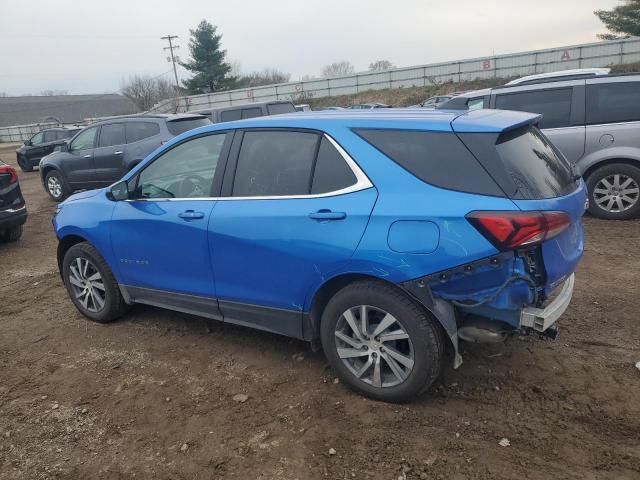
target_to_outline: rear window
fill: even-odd
[[[571,193],[577,186],[570,164],[536,127],[526,127],[499,134],[489,134],[481,133],[461,134],[460,137],[509,197],[516,199],[542,199],[558,197]]]
[[[616,82],[612,83],[587,85],[586,109],[587,121],[588,124],[598,124],[622,122],[635,121],[640,121],[640,82]]]
[[[505,196],[503,192],[454,133],[450,132],[440,132],[420,131],[355,129],[357,134],[392,160],[421,180],[437,187],[470,193],[497,196]]]
[[[148,138],[152,137],[160,133],[160,129],[158,124],[149,122],[126,122],[126,137],[127,143],[133,143]]]
[[[548,89],[496,95],[495,108],[500,109],[522,111],[535,113],[544,115],[540,122],[540,128],[557,128],[570,126],[571,120],[572,88],[561,88],[559,89]]]
[[[205,117],[200,118],[194,118],[174,120],[167,121],[167,127],[169,131],[172,135],[176,136],[193,129],[211,124],[210,120]]]
[[[290,103],[277,103],[275,104],[267,104],[267,110],[269,115],[276,115],[280,114],[296,112],[295,106]]]

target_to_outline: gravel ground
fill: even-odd
[[[21,241],[0,247],[0,479],[133,478],[186,479],[236,478],[241,479],[514,479],[640,479],[640,371],[633,365],[640,360],[639,296],[640,222],[608,222],[586,217],[587,244],[585,257],[578,270],[574,300],[561,322],[560,337],[555,342],[530,336],[495,346],[463,346],[464,363],[459,370],[447,369],[438,385],[412,404],[400,406],[370,401],[354,394],[337,381],[321,353],[312,353],[303,342],[148,307],[135,308],[125,318],[107,326],[87,322],[72,305],[56,271],[55,241],[50,222],[54,206],[41,188],[38,172],[19,174],[30,215]],[[2,145],[0,159],[15,165],[14,146]]]

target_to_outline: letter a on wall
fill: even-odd
[[[570,55],[568,51],[569,50],[564,50],[564,52],[562,54],[561,59],[562,61],[566,61],[570,60]]]

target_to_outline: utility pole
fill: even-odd
[[[174,49],[178,49],[180,47],[177,45],[173,45],[172,40],[179,38],[178,36],[168,35],[160,38],[163,40],[168,40],[169,47],[164,47],[164,50],[170,50],[170,57],[167,58],[167,61],[172,62],[174,74],[176,86],[177,89],[180,89],[177,73],[176,63],[179,62],[179,57],[174,55]]]

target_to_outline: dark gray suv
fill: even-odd
[[[73,137],[62,149],[43,158],[40,162],[40,173],[43,186],[53,200],[60,202],[76,190],[100,188],[111,185],[158,147],[173,137],[192,129],[210,124],[210,120],[201,115],[188,114],[170,115],[166,114],[116,117],[91,124]]]
[[[464,109],[491,108],[524,111],[543,114],[539,126],[556,147],[576,166],[576,170],[585,180],[589,194],[589,212],[598,217],[608,219],[628,219],[640,216],[640,74],[606,75],[575,79],[542,79],[523,85],[506,86],[466,93],[455,97],[437,108],[444,109]]]

